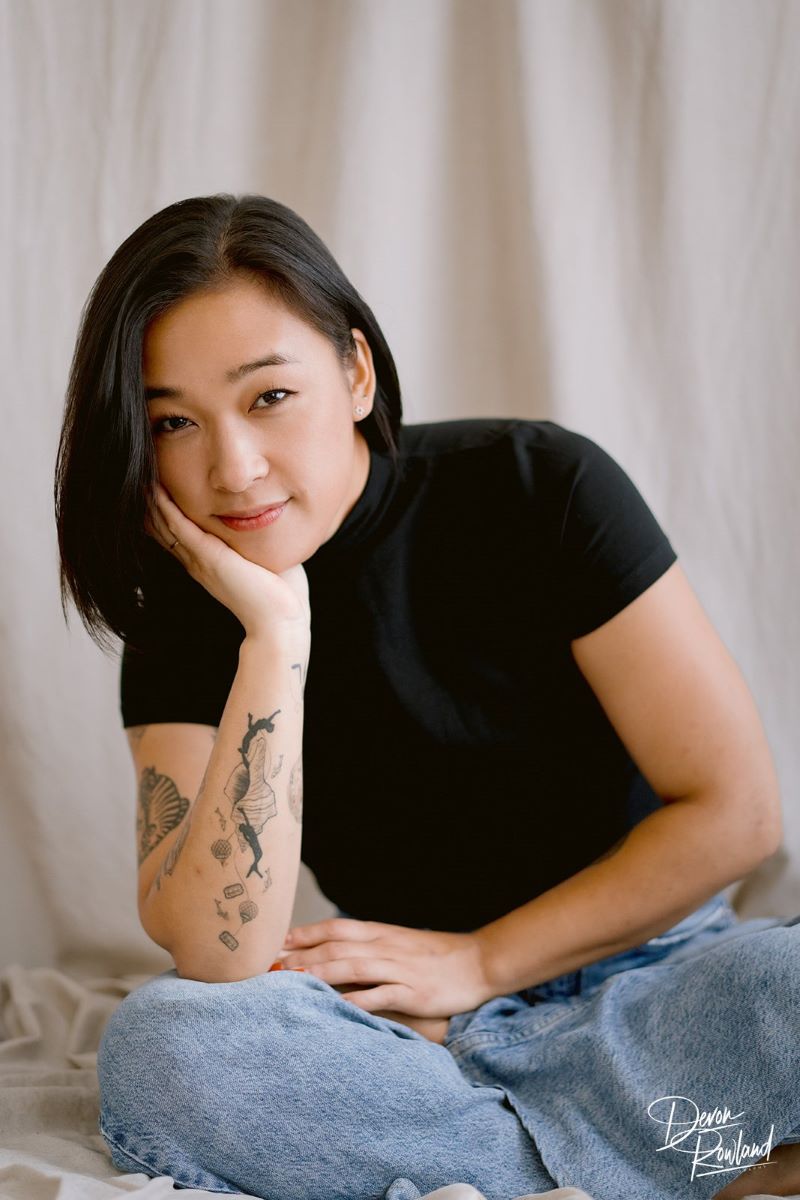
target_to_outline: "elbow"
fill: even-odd
[[[145,933],[156,945],[172,954],[168,932],[164,925],[163,921],[157,919],[157,914],[151,896],[144,897],[140,895],[138,905],[139,918],[141,926]]]
[[[237,959],[232,955],[226,959],[221,959],[215,952],[203,957],[194,952],[185,956],[175,950],[170,950],[179,978],[210,984],[240,982],[268,972],[274,959],[260,955],[256,962],[251,958]]]
[[[735,796],[729,787],[706,790],[685,799],[699,803],[711,816],[712,823],[709,830],[714,843],[718,845],[723,837],[727,848],[730,881],[742,878],[771,858],[781,848],[784,833],[780,792],[774,787],[766,788],[762,785],[748,789],[738,789]]]
[[[207,983],[239,982],[268,972],[281,950],[290,921],[288,914],[278,927],[273,919],[261,941],[252,940],[247,943],[224,929],[221,933],[216,926],[203,928],[196,919],[185,919],[183,906],[166,908],[163,903],[157,904],[152,895],[140,904],[140,921],[147,935],[170,955],[180,978]],[[247,933],[251,935],[258,932],[257,923],[248,923]]]
[[[757,865],[770,859],[782,847],[784,834],[783,819],[779,800],[774,808],[768,811],[759,823],[759,839],[760,852],[758,858]]]
[[[174,961],[178,977],[204,983],[223,983],[240,982],[268,972],[275,962],[282,947],[289,921],[284,930],[270,930],[264,939],[257,942],[253,939],[248,943],[226,931],[210,930],[205,934],[195,929],[184,929],[181,936],[175,936],[162,943]],[[254,933],[252,926],[247,926],[247,933]]]
[[[741,851],[746,865],[744,871],[748,872],[758,867],[775,855],[782,845],[784,833],[781,803],[779,793],[773,793],[765,798],[762,793],[757,800],[753,798],[743,808],[737,807],[734,814],[741,833]]]
[[[781,796],[777,779],[773,771],[771,775],[771,785],[754,789],[751,793],[751,806],[755,814],[755,827],[753,831],[754,848],[758,855],[757,865],[771,858],[782,845],[784,834]]]

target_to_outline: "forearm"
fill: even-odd
[[[639,944],[671,927],[722,888],[745,875],[770,853],[756,824],[750,837],[743,837],[734,815],[726,820],[724,808],[709,796],[671,802],[642,820],[609,854],[524,905],[475,931],[482,952],[489,996],[506,994],[537,984]]]
[[[268,970],[282,944],[291,919],[299,869],[302,826],[302,761],[303,697],[307,652],[300,653],[274,639],[246,639],[241,644],[237,669],[199,792],[152,884],[143,909],[144,925],[159,930],[159,942],[173,955],[179,975],[207,982],[236,981]]]

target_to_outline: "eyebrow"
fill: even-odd
[[[280,352],[273,352],[263,357],[227,371],[225,377],[227,382],[233,383],[262,368],[290,364],[296,364],[301,361]],[[183,398],[183,391],[177,388],[152,386],[145,388],[145,401],[161,398]]]

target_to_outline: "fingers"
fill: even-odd
[[[161,509],[160,496],[163,489],[157,482],[155,492],[148,498],[144,525],[146,533],[167,548],[177,535],[171,536],[163,513]]]
[[[331,940],[369,941],[396,928],[379,922],[367,921],[354,918],[334,917],[323,921],[290,929],[286,935],[284,946],[291,948],[309,947]]]
[[[385,1015],[389,1012],[398,1011],[396,1006],[402,1003],[401,995],[395,985],[388,984],[357,992],[341,992],[342,998],[354,1004],[363,1010],[378,1015]],[[404,1020],[402,1016],[388,1018],[397,1020],[401,1023],[410,1024],[408,1020]]]
[[[371,942],[349,940],[347,941],[327,941],[303,948],[283,948],[277,953],[276,960],[283,962],[286,966],[323,964],[355,957],[361,959],[376,953],[376,949]],[[387,951],[393,948],[383,943],[380,950]]]
[[[188,539],[187,527],[192,525],[167,493],[162,484],[157,483],[154,497],[148,507],[144,530],[164,548],[180,559],[180,550],[186,546]]]
[[[146,533],[160,545],[166,549],[170,548],[171,543],[175,541],[175,537],[171,536],[166,524],[158,509],[157,504],[154,503],[148,506],[147,513],[144,525]]]
[[[316,962],[306,961],[305,965],[307,970],[332,986],[343,984],[356,985],[408,983],[400,977],[403,971],[401,963],[388,959],[352,957]],[[281,963],[282,969],[295,969],[285,958]]]

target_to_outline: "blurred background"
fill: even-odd
[[[135,777],[118,709],[118,660],[92,643],[74,611],[66,627],[59,604],[52,482],[66,380],[82,305],[98,273],[119,243],[150,214],[180,198],[215,192],[261,192],[294,207],[319,233],[378,317],[399,366],[407,422],[498,414],[552,420],[594,438],[624,466],[665,528],[702,603],[743,672],[759,706],[782,782],[785,847],[730,894],[743,917],[800,913],[800,603],[800,440],[798,302],[800,274],[800,3],[780,0],[7,0],[0,5],[2,352],[0,682],[0,966],[52,964],[75,972],[101,970],[112,952],[115,968],[156,973],[173,964],[139,927],[135,894]],[[294,923],[332,912],[304,867]]]

